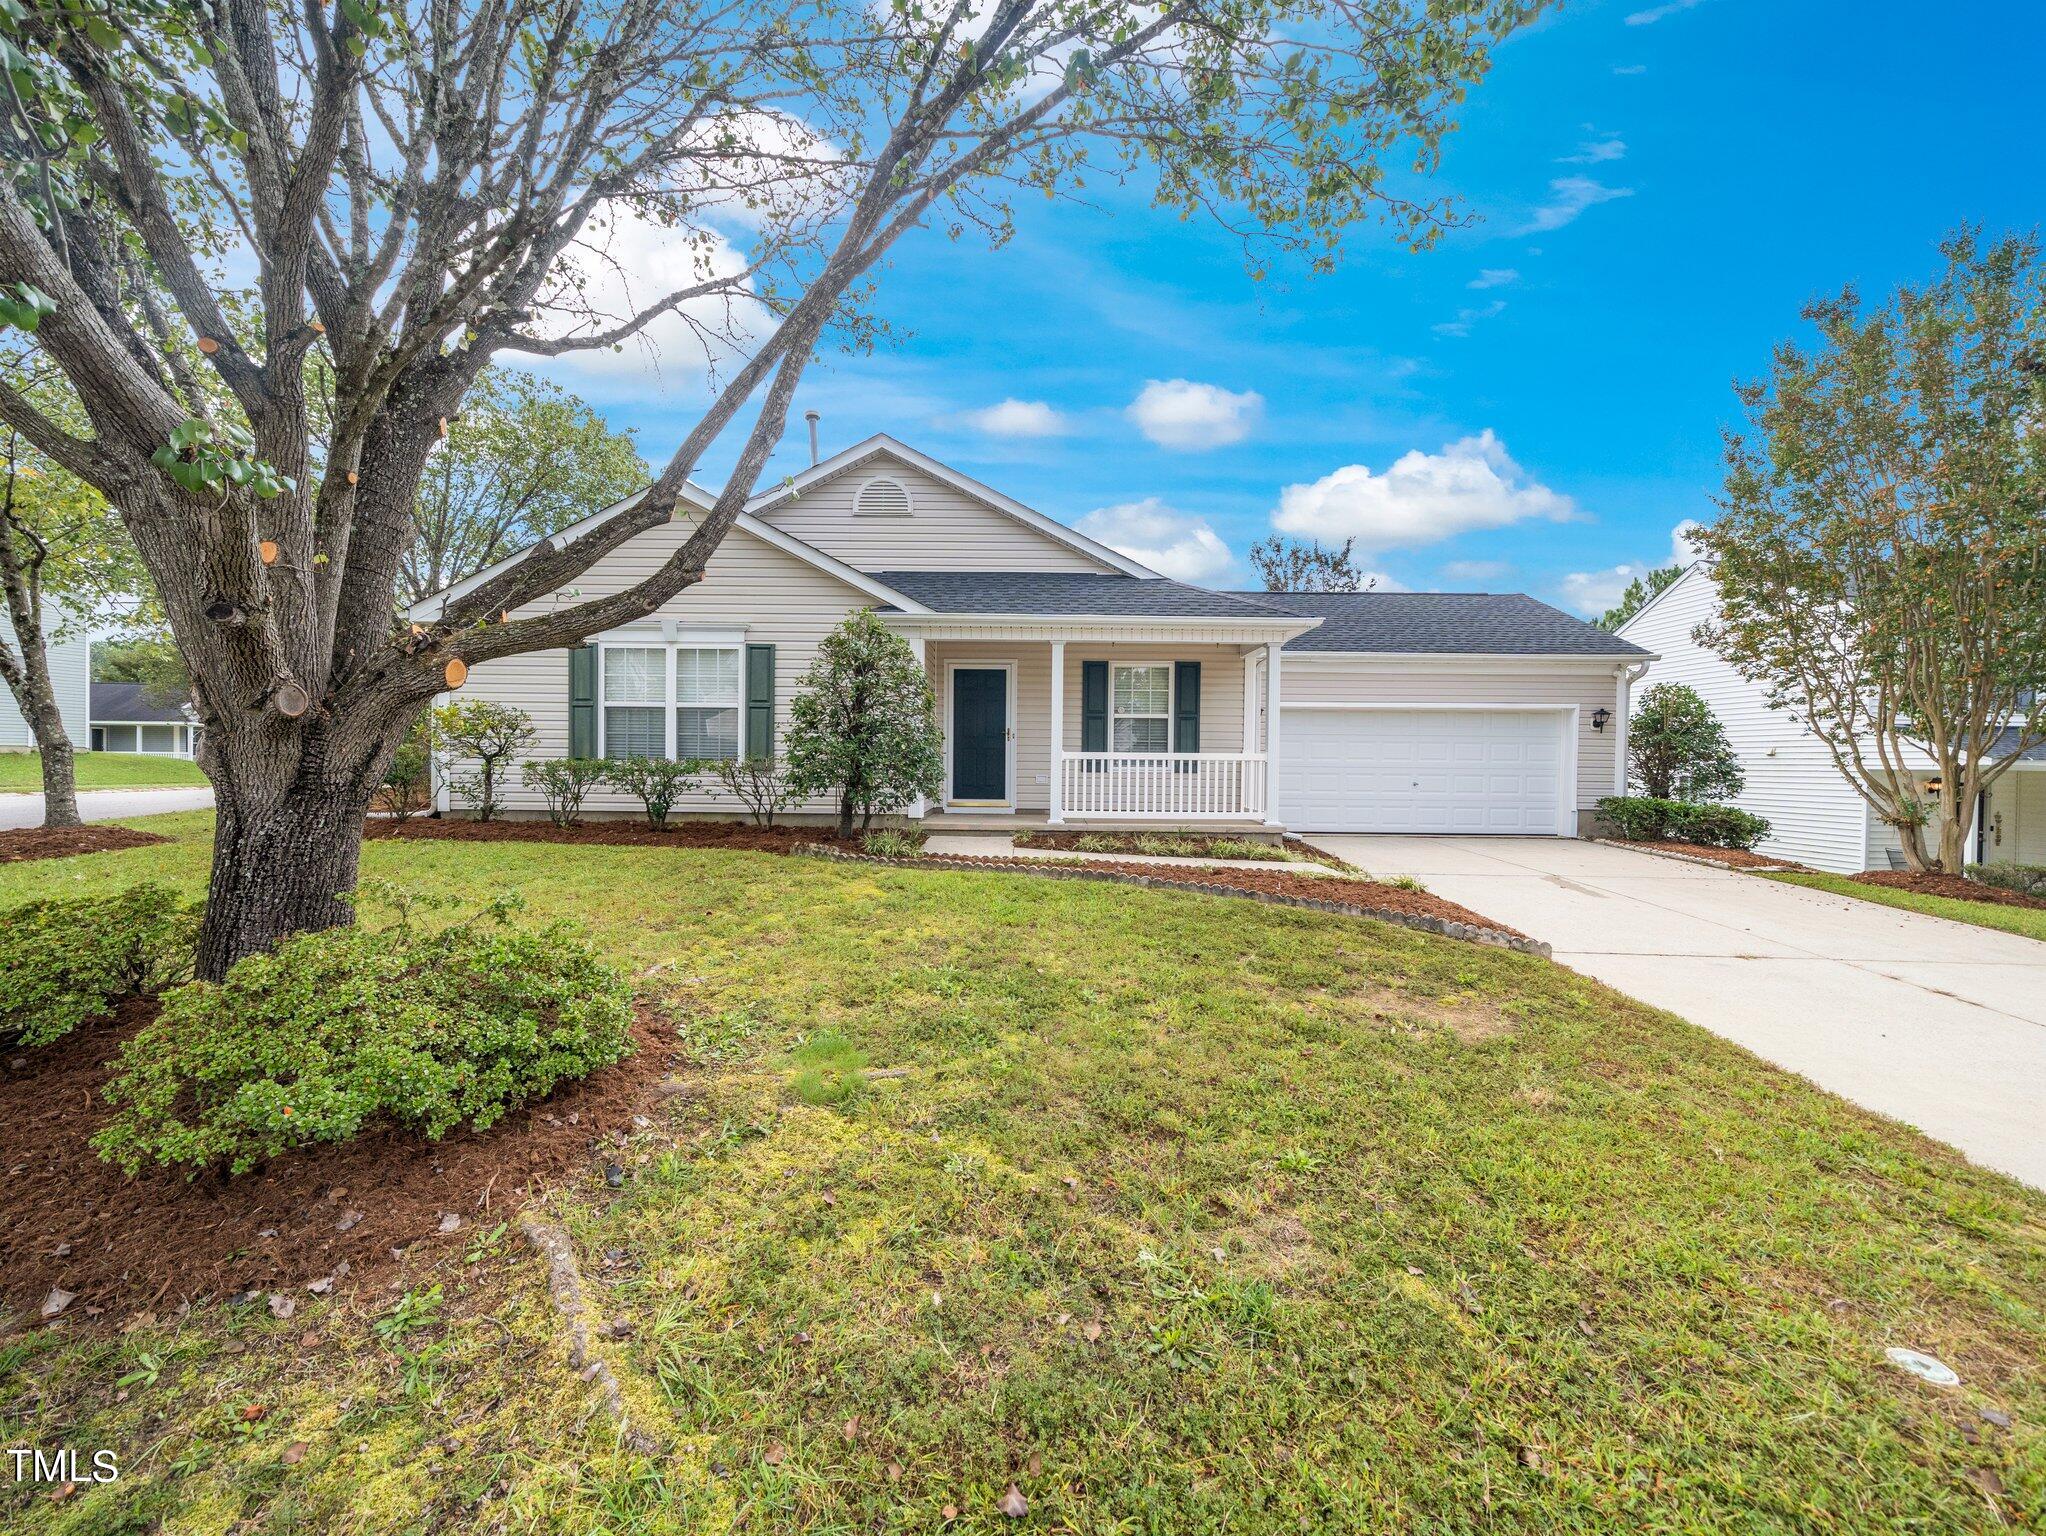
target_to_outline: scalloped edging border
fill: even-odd
[[[1043,860],[960,859],[945,855],[905,858],[846,852],[823,845],[806,843],[791,848],[792,854],[830,861],[912,869],[944,868],[1019,873],[1041,878],[1079,879],[1159,890],[1222,896],[1339,915],[1372,919],[1444,937],[1553,959],[1550,944],[1493,928],[1424,915],[1231,886],[1065,867]]]

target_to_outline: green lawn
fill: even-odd
[[[2039,1526],[2046,1496],[2046,1199],[1557,965],[1362,921],[1207,897],[962,872],[843,866],[749,854],[441,842],[369,847],[364,874],[427,891],[523,891],[534,914],[576,916],[664,1001],[701,1074],[624,1155],[634,1177],[617,1196],[590,1182],[552,1197],[617,1337],[602,1346],[658,1454],[626,1450],[567,1370],[537,1263],[512,1236],[449,1263],[440,1318],[382,1340],[369,1325],[400,1305],[390,1292],[302,1302],[291,1322],[195,1315],[95,1341],[28,1332],[0,1348],[0,1437],[123,1451],[124,1477],[56,1504],[0,1490],[0,1526],[33,1531],[1062,1532],[1981,1531]],[[154,876],[201,886],[206,816],[154,819],[179,845],[0,868],[0,902]],[[1937,1353],[1964,1381],[1942,1393],[1885,1364],[1893,1344]],[[1020,1523],[994,1509],[1012,1479],[1032,1506]]]
[[[196,764],[185,759],[161,755],[133,753],[79,752],[75,758],[76,786],[81,790],[112,788],[205,787],[209,782]],[[30,793],[42,791],[40,753],[34,752],[0,752],[0,793]]]
[[[2039,940],[2046,940],[2046,910],[1993,902],[1960,900],[1861,882],[1840,875],[1817,872],[1775,872],[1764,877],[1948,919],[2004,931]]]

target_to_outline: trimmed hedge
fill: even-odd
[[[33,1048],[49,1044],[110,1011],[125,997],[162,989],[189,975],[199,920],[198,907],[181,901],[166,886],[144,883],[112,896],[35,901],[0,914],[0,1043]]]
[[[1621,839],[1640,841],[1677,841],[1717,847],[1751,849],[1770,831],[1770,823],[1764,818],[1730,806],[1631,796],[1598,800],[1596,810]]]
[[[2046,866],[2003,861],[1973,866],[1967,872],[1969,877],[1987,885],[2037,899],[2046,899]]]
[[[105,1094],[117,1111],[92,1142],[101,1156],[133,1173],[148,1163],[241,1173],[295,1147],[350,1139],[377,1122],[395,1123],[435,1140],[459,1122],[486,1129],[513,1107],[631,1053],[632,996],[627,982],[560,926],[528,931],[506,927],[465,924],[422,935],[403,928],[342,928],[294,936],[271,952],[238,962],[221,985],[194,982],[165,995],[161,1016],[126,1043]]]

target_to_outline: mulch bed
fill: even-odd
[[[0,831],[0,864],[66,857],[162,843],[169,840],[153,833],[113,825],[88,825],[79,827],[54,829],[35,828]]]
[[[677,821],[661,829],[635,819],[592,820],[573,827],[558,827],[545,820],[526,819],[481,821],[454,817],[416,817],[405,820],[373,819],[366,823],[366,837],[379,840],[448,840],[485,842],[502,841],[742,851],[788,854],[799,845],[822,843],[847,849],[858,848],[858,842],[838,839],[829,829],[810,826],[758,827],[746,822]]]
[[[1955,875],[1942,873],[1915,873],[1907,871],[1875,871],[1852,876],[1857,882],[1953,899],[2046,910],[2046,901]]]
[[[119,1045],[154,1015],[154,1001],[130,1000],[114,1016],[43,1049],[8,1058],[0,1070],[0,1126],[4,1126],[6,1197],[0,1204],[0,1297],[14,1326],[34,1325],[53,1286],[76,1296],[60,1317],[67,1326],[121,1325],[142,1311],[164,1316],[202,1298],[273,1292],[306,1304],[309,1283],[332,1277],[334,1293],[385,1282],[414,1257],[431,1262],[462,1251],[478,1235],[510,1217],[530,1192],[601,1167],[600,1142],[613,1147],[664,1093],[675,1066],[673,1036],[643,1011],[635,1030],[636,1054],[511,1115],[484,1133],[454,1130],[437,1143],[395,1130],[291,1154],[236,1178],[149,1170],[131,1179],[94,1155],[87,1141],[112,1112],[100,1093]],[[440,1231],[447,1214],[461,1218],[457,1231]]]
[[[1668,840],[1615,840],[1614,845],[1688,857],[1738,870],[1755,869],[1778,869],[1797,870],[1803,868],[1794,861],[1750,851]]]
[[[874,861],[904,867],[995,869],[1011,873],[1038,874],[1080,871],[1136,882],[1184,885],[1209,892],[1240,892],[1343,905],[1467,926],[1530,942],[1525,934],[1432,894],[1366,880],[1241,866],[1137,865],[1081,858],[1056,862],[996,856],[944,855]]]

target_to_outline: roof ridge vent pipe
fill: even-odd
[[[810,460],[811,465],[815,466],[820,462],[819,431],[820,414],[815,408],[805,412],[805,419],[808,425]]]

